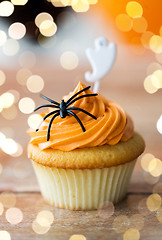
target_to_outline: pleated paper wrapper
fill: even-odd
[[[41,192],[45,200],[50,204],[60,208],[75,210],[91,210],[95,209],[102,208],[106,202],[113,202],[114,204],[120,201],[125,197],[130,179],[136,160],[136,159],[130,162],[112,167],[108,168],[96,169],[60,169],[53,167],[44,166],[32,161],[33,166],[40,186]]]

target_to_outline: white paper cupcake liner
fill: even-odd
[[[52,205],[56,206],[56,207],[74,210],[88,210],[97,209],[102,206],[106,202],[110,202],[117,203],[125,197],[130,178],[136,161],[136,159],[131,162],[116,166],[108,168],[98,169],[59,169],[57,168],[44,166],[32,161],[33,166],[35,170],[42,194],[45,200]]]

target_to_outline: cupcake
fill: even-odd
[[[87,210],[98,209],[107,202],[113,202],[114,204],[120,201],[125,197],[130,178],[137,158],[144,150],[144,142],[142,138],[138,133],[134,132],[133,122],[120,105],[113,101],[105,99],[102,95],[93,93],[89,88],[79,82],[75,90],[63,98],[60,105],[54,101],[43,96],[41,96],[52,103],[45,105],[47,110],[41,113],[44,120],[40,127],[36,132],[30,128],[28,132],[31,138],[28,148],[28,154],[34,168],[43,197],[50,204],[60,208],[75,210]],[[61,106],[62,102],[69,106]],[[37,110],[43,107],[41,105]]]

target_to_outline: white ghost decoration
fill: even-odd
[[[115,61],[116,55],[116,47],[114,43],[112,42],[111,41],[108,45],[106,38],[102,37],[100,37],[95,40],[95,47],[94,49],[90,48],[87,48],[86,51],[86,55],[92,67],[93,72],[87,72],[85,73],[85,77],[86,81],[94,83],[94,87],[93,92],[98,92],[100,83],[100,81],[111,69]]]

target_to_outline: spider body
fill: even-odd
[[[94,119],[98,119],[95,116],[85,110],[81,108],[75,107],[68,107],[72,104],[78,100],[85,97],[97,96],[98,95],[97,93],[91,94],[87,94],[77,97],[77,95],[90,88],[90,86],[88,86],[75,94],[69,98],[66,102],[63,100],[61,100],[61,103],[59,103],[41,94],[39,95],[43,98],[53,104],[42,105],[36,108],[34,111],[36,111],[41,108],[46,107],[56,108],[57,109],[47,114],[43,119],[44,120],[50,116],[53,115],[50,121],[47,132],[47,141],[49,141],[50,137],[50,131],[52,123],[56,117],[60,115],[61,118],[65,118],[66,116],[71,115],[77,120],[81,127],[83,132],[87,131],[86,130],[83,124],[79,118],[73,111],[77,110],[82,112],[88,115]],[[36,129],[37,132],[40,129]]]

